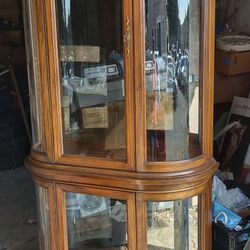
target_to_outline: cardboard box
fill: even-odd
[[[250,72],[250,51],[238,52],[231,51],[231,52],[224,51],[218,50],[216,48],[215,57],[215,67],[218,72],[227,75],[235,75]]]

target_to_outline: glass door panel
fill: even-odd
[[[125,105],[124,70],[122,28],[122,0],[111,0],[107,1],[99,0],[57,0],[59,32],[59,51],[61,70],[62,118],[64,141],[64,154],[80,155],[105,158],[119,160],[127,160],[125,136],[126,132],[125,119]]]
[[[29,90],[30,112],[31,125],[32,141],[32,147],[36,150],[40,151],[44,151],[43,130],[42,126],[43,122],[42,117],[42,104],[41,100],[42,100],[41,94],[39,66],[38,63],[39,59],[38,52],[38,43],[33,41],[38,41],[37,29],[37,25],[36,21],[37,17],[36,10],[37,6],[35,1],[30,0],[28,1],[24,1],[24,15],[25,37],[26,47],[29,48],[27,55],[27,65],[29,85]]]
[[[189,159],[201,154],[200,133],[200,118],[199,114],[200,104],[200,98],[199,94],[200,90],[199,67],[200,21],[200,0],[145,0],[145,54],[146,108],[147,134],[147,161],[172,161]]]
[[[82,249],[97,250],[102,249],[111,250],[127,250],[127,205],[126,201],[104,197],[84,194],[70,193],[66,193],[66,207],[67,215],[68,237],[68,245],[70,250],[78,250]]]
[[[157,202],[147,202],[147,250],[195,250],[199,249],[198,246],[198,196],[188,199],[179,201]]]

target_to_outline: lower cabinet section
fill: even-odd
[[[194,195],[193,191],[191,197],[186,197],[177,193],[177,199],[173,199],[174,194],[162,193],[151,194],[136,192],[122,191],[104,188],[87,186],[80,185],[80,186],[56,183],[53,183],[45,188],[41,186],[37,185],[38,206],[40,233],[40,250],[58,249],[73,250],[99,250],[103,249],[110,250],[196,250],[201,249],[199,241],[201,218],[205,214],[201,210],[202,199],[205,198],[203,191]],[[55,202],[54,209],[49,210],[49,200]],[[56,243],[51,246],[51,241]]]

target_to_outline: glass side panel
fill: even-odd
[[[101,249],[112,250],[127,250],[127,210],[126,201],[103,197],[84,194],[66,193],[66,208],[67,214],[68,236],[68,245],[70,250],[78,250],[82,249],[97,250]]]
[[[147,250],[198,250],[198,198],[197,196],[190,199],[179,201],[157,202],[148,202],[147,205]]]
[[[125,115],[124,100],[125,96],[124,83],[123,44],[122,35],[122,0],[111,0],[107,1],[99,0],[58,0],[59,48],[61,71],[62,112],[64,141],[64,154],[81,155],[113,159],[116,160],[126,160],[125,125]]]
[[[39,225],[39,243],[40,249],[46,250],[50,250],[51,248],[50,235],[50,217],[49,213],[48,194],[48,190],[39,186],[38,185],[36,189],[37,191],[37,205],[38,209]]]
[[[35,1],[29,0],[23,2],[24,6],[23,10],[24,10],[25,39],[26,47],[30,49],[27,50],[27,65],[29,85],[29,93],[30,109],[32,140],[33,148],[39,151],[44,151],[44,146],[42,132],[42,107],[41,100],[40,81],[40,77],[38,65],[38,55],[37,40],[38,42],[37,34],[37,30],[36,19],[37,21],[36,12],[36,5]]]
[[[199,67],[200,21],[200,0],[145,0],[145,52],[146,56],[145,61],[146,107],[147,133],[147,161],[172,161],[189,159],[201,154],[200,129],[200,118],[199,113],[200,105],[199,88],[200,90]]]

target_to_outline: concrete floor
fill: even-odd
[[[36,210],[35,187],[32,181],[31,176],[27,170],[23,167],[15,169],[0,172],[0,250],[38,250],[38,240],[37,219]]]

